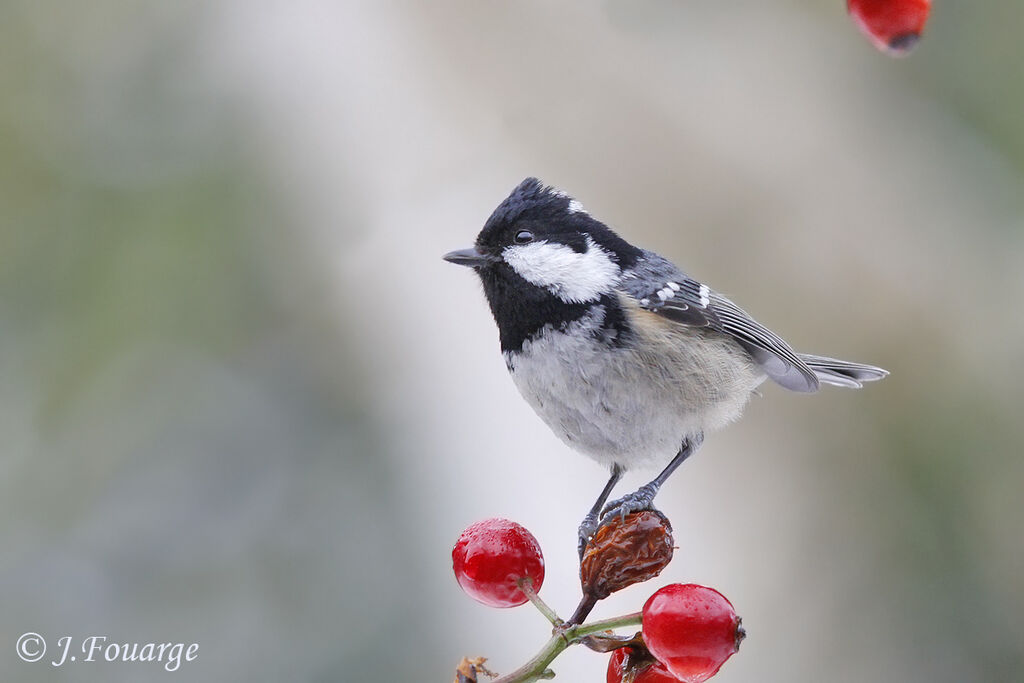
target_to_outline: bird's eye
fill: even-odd
[[[518,244],[525,244],[530,242],[534,240],[534,235],[531,231],[525,230],[521,230],[516,233],[514,237],[514,241]]]

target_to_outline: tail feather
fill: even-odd
[[[880,380],[888,375],[888,371],[878,367],[826,357],[808,354],[799,354],[801,358],[815,374],[821,382],[839,386],[854,388],[860,388],[863,382]]]

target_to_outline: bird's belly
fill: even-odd
[[[549,330],[523,346],[521,352],[505,356],[516,387],[545,423],[569,446],[608,466],[614,463],[626,468],[663,465],[677,452],[686,437],[717,428],[738,417],[753,388],[762,380],[752,370],[734,362],[724,362],[706,349],[691,349],[685,359],[675,353],[667,358],[658,352],[645,354],[626,348],[611,348],[588,337]],[[712,383],[702,369],[692,366],[697,358],[718,361]]]

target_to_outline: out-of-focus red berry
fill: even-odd
[[[919,40],[930,12],[931,0],[847,0],[848,11],[855,22],[872,43],[880,50],[894,56],[902,56],[908,53]]]
[[[659,662],[650,657],[636,658],[634,649],[630,647],[615,649],[610,659],[606,679],[607,683],[678,683],[678,679],[674,676]]]
[[[672,584],[659,590],[648,599],[642,611],[642,632],[645,643],[652,654],[678,679],[687,683],[701,683],[715,674],[730,656],[736,652],[745,633],[740,626],[740,620],[729,601],[717,590],[694,584]]]
[[[539,544],[533,535],[522,526],[509,520],[494,518],[474,523],[461,534],[452,551],[454,573],[460,586],[470,597],[481,603],[493,607],[505,608],[517,606],[527,602],[528,598],[516,584],[521,578],[530,577],[534,591],[539,591],[544,580],[544,560]]]

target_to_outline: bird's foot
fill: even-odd
[[[579,559],[582,560],[585,550],[590,540],[599,528],[597,515],[592,511],[585,516],[578,529],[578,551]]]
[[[601,512],[599,528],[611,522],[618,516],[622,521],[630,513],[654,509],[653,500],[658,491],[659,487],[650,483],[641,487],[636,491],[611,502],[606,505]]]

